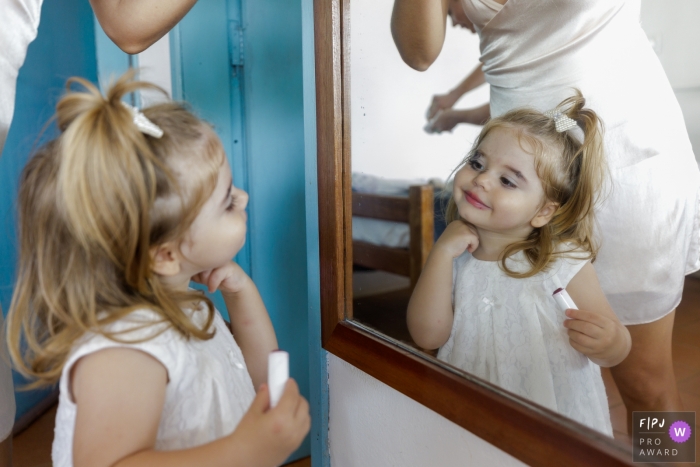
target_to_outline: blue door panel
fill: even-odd
[[[301,2],[270,0],[246,0],[243,4],[243,23],[245,30],[245,89],[246,127],[251,207],[252,211],[250,228],[253,233],[251,260],[252,271],[276,328],[280,347],[291,353],[291,374],[298,382],[303,395],[309,399],[309,349],[306,230],[305,215],[305,165],[301,9]],[[310,454],[310,444],[308,436],[292,459]]]
[[[309,398],[309,367],[305,211],[305,173],[301,27],[301,3],[266,0],[247,1],[233,0],[209,0],[198,2],[174,31],[171,41],[173,64],[173,94],[187,101],[199,115],[214,125],[228,155],[236,184],[250,193],[249,214],[249,233],[245,249],[236,258],[257,284],[272,319],[281,348],[290,352],[290,372],[299,384],[302,394]],[[310,455],[309,438],[289,460]]]

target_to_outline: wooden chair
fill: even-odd
[[[434,242],[434,194],[432,185],[410,186],[408,198],[402,197],[378,195],[352,192],[352,215],[355,216],[407,223],[410,228],[410,244],[409,249],[380,246],[360,241],[353,241],[353,263],[368,268],[385,271],[409,277],[412,289],[416,283]]]

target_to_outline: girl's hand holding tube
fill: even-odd
[[[631,344],[631,340],[629,332],[617,319],[598,313],[584,310],[568,309],[565,315],[570,319],[564,320],[564,326],[568,331],[569,341],[572,347],[585,355],[595,363],[603,367],[609,367],[617,365],[628,355]]]
[[[564,320],[564,326],[567,330],[571,346],[585,355],[593,362],[603,367],[609,367],[617,365],[627,357],[631,348],[631,337],[629,331],[618,319],[603,292],[592,264],[588,261],[566,286],[567,293],[579,309],[567,309],[565,313],[568,319]]]
[[[300,394],[296,382],[290,378],[285,386],[285,390],[277,406],[270,408],[268,387],[263,384],[260,388],[248,411],[241,420],[238,426],[229,438],[232,444],[232,452],[236,452],[236,460],[235,465],[243,465],[253,467],[272,467],[281,464],[300,445],[310,428],[309,404]]]

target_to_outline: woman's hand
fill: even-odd
[[[239,265],[231,260],[229,263],[218,268],[202,272],[192,277],[192,281],[205,285],[210,293],[219,290],[224,294],[229,293],[233,294],[241,292],[248,286],[252,285],[252,281]]]
[[[429,120],[424,127],[424,131],[430,134],[446,132],[451,132],[460,122],[460,111],[456,111],[453,109],[447,109],[445,110],[440,110],[431,118]]]
[[[452,108],[459,98],[461,96],[456,96],[451,92],[441,95],[434,95],[430,106],[427,112],[426,117],[429,121],[435,117],[438,112],[446,110]]]
[[[461,123],[466,123],[476,125],[482,125],[490,118],[490,108],[488,103],[483,106],[469,109],[458,110],[454,109],[448,109],[440,111],[425,125],[424,130],[429,133],[440,133],[444,131],[452,131],[455,126]]]
[[[569,341],[572,347],[585,355],[600,366],[607,367],[614,366],[621,362],[627,355],[631,346],[631,340],[629,332],[617,319],[601,314],[584,310],[568,309],[565,315],[570,319],[564,320],[564,327],[568,329]]]
[[[450,223],[445,230],[436,243],[434,248],[442,250],[448,253],[451,258],[457,258],[466,251],[473,252],[479,246],[479,239],[478,234],[475,228],[469,224],[461,220],[457,220]]]
[[[296,382],[291,378],[286,384],[284,391],[277,406],[270,409],[269,400],[269,390],[267,385],[262,385],[250,407],[230,437],[237,458],[244,460],[241,465],[265,467],[279,465],[300,445],[310,428],[309,404],[299,392]]]

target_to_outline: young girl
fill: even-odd
[[[20,261],[18,279],[8,319],[8,339],[15,364],[26,375],[45,385],[59,380],[60,394],[53,448],[53,466],[271,466],[280,464],[301,443],[310,426],[308,405],[291,380],[276,408],[270,408],[266,377],[267,355],[277,347],[276,336],[255,284],[231,259],[245,243],[247,194],[233,185],[231,172],[221,143],[211,128],[178,104],[168,102],[144,109],[142,113],[121,103],[126,94],[155,86],[133,81],[127,76],[120,79],[103,98],[93,85],[81,79],[69,80],[84,85],[86,92],[69,92],[57,105],[57,122],[62,134],[39,151],[23,171],[19,196]],[[232,321],[230,330],[206,296],[189,288],[190,279],[221,291]]]
[[[594,111],[584,108],[585,101],[579,93],[546,114],[530,109],[516,109],[486,123],[466,160],[456,171],[451,201],[447,211],[448,227],[434,245],[408,305],[408,327],[417,345],[430,350],[440,347],[438,358],[597,430],[612,435],[608,406],[599,366],[615,366],[627,356],[631,346],[629,333],[616,317],[603,294],[591,262],[597,250],[593,237],[593,208],[605,175],[601,125]],[[560,311],[552,295],[557,288],[566,288],[579,310]],[[581,127],[582,140],[575,129]]]

